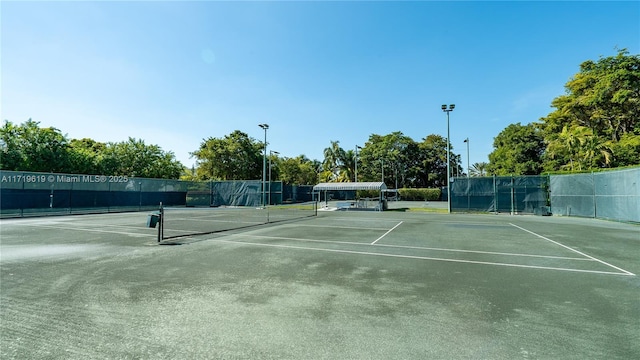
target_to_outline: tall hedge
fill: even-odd
[[[404,188],[399,190],[401,200],[414,201],[437,201],[441,199],[441,190],[438,188]]]
[[[438,188],[404,188],[399,190],[400,200],[413,201],[437,201],[441,200],[441,190]],[[358,198],[362,198],[367,197],[372,198],[376,198],[379,196],[379,192],[374,190],[359,190],[357,193]]]

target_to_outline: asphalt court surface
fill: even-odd
[[[13,359],[192,358],[240,358],[461,359],[640,358],[640,313],[640,226],[580,218],[425,213],[409,211],[320,211],[316,217],[206,235],[172,239],[157,243],[157,230],[145,227],[148,212],[0,220],[0,357]]]
[[[295,222],[247,231],[236,235],[224,236],[216,241],[234,241],[257,246],[268,246],[295,249],[358,254],[374,256],[456,262],[490,266],[504,266],[561,271],[568,271],[617,275],[636,275],[631,272],[573,248],[526,228],[534,228],[534,224],[516,225],[518,218],[487,219],[481,216],[464,216],[458,220],[449,220],[441,215],[425,222],[425,214],[377,219],[369,214],[350,213],[331,217],[322,217],[312,222]]]

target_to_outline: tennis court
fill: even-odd
[[[596,358],[619,359],[640,358],[640,228],[636,225],[589,219],[557,217],[454,214],[405,211],[370,212],[360,211],[318,211],[316,216],[208,234],[173,238],[157,243],[157,229],[146,228],[148,212],[1,220],[0,306],[2,311],[0,357],[21,359],[186,358],[395,359],[573,359]]]

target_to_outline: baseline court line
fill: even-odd
[[[519,229],[538,237],[548,241],[565,248],[586,257],[605,265],[625,273],[627,275],[635,276],[635,274],[620,268],[598,259],[594,257],[581,252],[570,247],[533,232],[529,230],[523,228],[512,223],[508,223],[511,225]]]
[[[382,228],[366,227],[344,226],[330,226],[330,228],[335,229],[343,229],[362,230],[366,230],[385,231],[389,229],[387,228]],[[292,225],[288,224],[287,227],[312,227],[325,228],[329,228],[329,226],[325,225],[320,225],[302,224],[298,224]]]
[[[581,261],[592,261],[594,260],[582,257],[567,257],[547,255],[524,254],[470,250],[440,248],[411,246],[385,244],[374,244],[374,246],[379,247],[416,250],[437,251],[449,252],[470,253],[492,255],[510,256],[517,257],[527,257],[564,260]],[[249,237],[261,239],[286,240],[301,242],[308,242],[347,245],[355,245],[372,246],[368,243],[343,241],[324,240],[314,239],[297,238],[246,234],[231,234],[230,237]]]
[[[398,255],[381,253],[331,249],[307,248],[307,247],[287,245],[273,244],[257,243],[218,239],[210,239],[215,241],[240,245],[248,245],[268,247],[304,250],[351,254],[375,256],[410,259],[440,261],[462,263],[500,266],[535,269],[550,270],[573,272],[628,276],[634,274],[628,273],[600,271],[563,268],[559,268],[540,266],[514,264],[477,261],[453,259],[426,257],[406,255]]]
[[[383,238],[388,234],[395,229],[404,222],[402,221],[400,221],[400,222],[386,232],[377,239],[370,244],[373,245],[377,242]]]
[[[90,232],[107,233],[125,235],[136,237],[147,237],[152,236],[152,234],[148,234],[136,233],[116,231],[111,231],[95,229],[84,228],[74,227],[67,227],[48,225],[35,225],[35,227],[43,228],[47,228],[77,231]]]

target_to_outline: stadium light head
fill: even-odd
[[[467,143],[469,140],[467,137],[464,141],[464,143]]]
[[[450,110],[454,110],[455,106],[455,104],[450,104],[449,106]]]
[[[269,128],[269,125],[265,123],[263,124],[259,124],[259,128],[260,126],[261,128],[266,130],[267,129]]]
[[[443,104],[441,107],[444,112],[447,108],[446,104]]]

